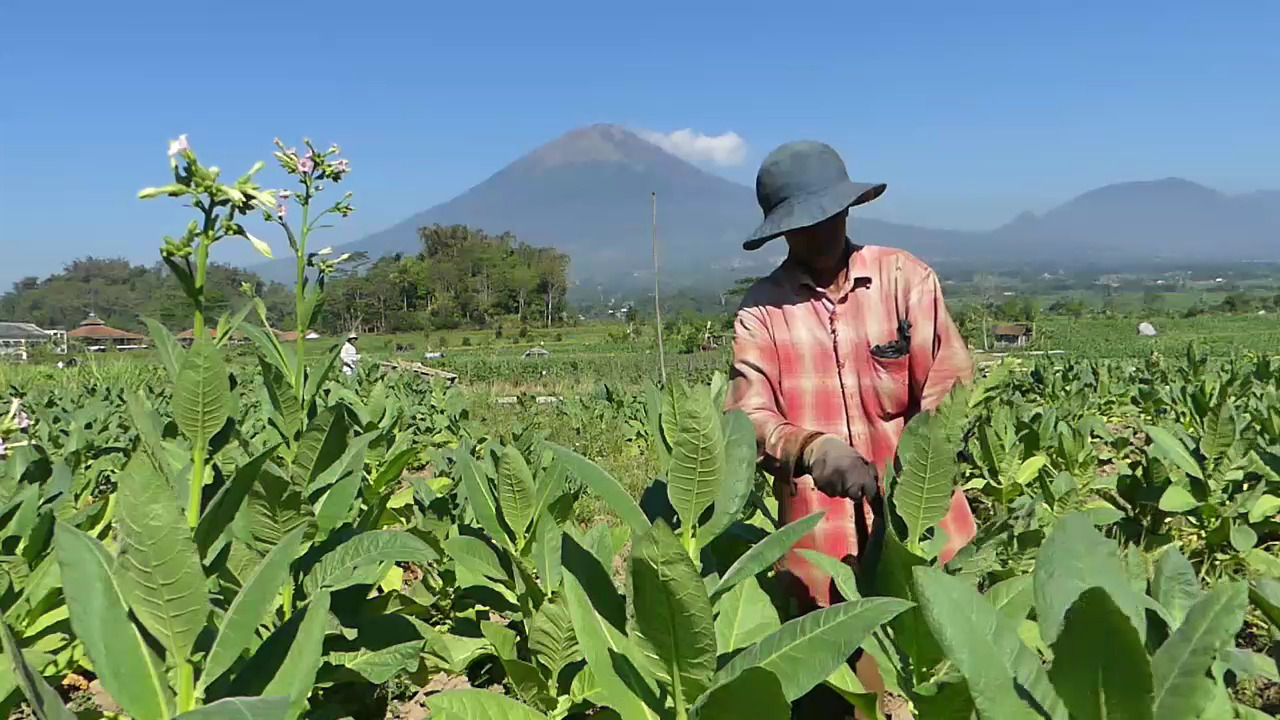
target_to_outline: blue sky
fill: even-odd
[[[23,274],[48,274],[73,257],[90,254],[154,261],[161,236],[185,226],[186,212],[170,202],[133,200],[137,188],[164,182],[166,140],[186,132],[202,158],[237,172],[270,154],[272,137],[341,143],[352,164],[357,213],[330,237],[335,242],[355,239],[460,193],[523,153],[575,126],[604,121],[657,132],[736,133],[746,146],[739,165],[705,165],[726,177],[750,184],[760,158],[778,143],[803,137],[825,140],[840,149],[857,178],[890,182],[891,189],[867,214],[926,225],[979,229],[1000,224],[1023,209],[1042,210],[1109,181],[1181,176],[1231,192],[1280,187],[1280,4],[1271,0],[1079,2],[723,2],[569,3],[312,2],[296,7],[265,3],[76,2],[9,4],[0,31],[0,250],[0,289]],[[246,243],[215,249],[215,258],[239,262],[253,259]]]

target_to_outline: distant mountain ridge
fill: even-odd
[[[650,193],[657,192],[663,274],[676,282],[709,281],[708,268],[746,273],[774,265],[786,248],[780,243],[754,254],[740,250],[741,237],[761,219],[753,189],[706,172],[617,125],[599,124],[576,129],[532,151],[451,200],[415,214],[400,223],[342,247],[346,251],[364,250],[374,257],[397,252],[418,252],[417,228],[433,224],[465,224],[494,233],[509,231],[526,243],[554,246],[571,255],[571,274],[580,281],[608,283],[647,275],[650,264]],[[1004,226],[984,232],[935,229],[858,217],[852,229],[858,242],[902,247],[933,263],[1052,261],[1068,264],[1102,260],[1117,262],[1164,258],[1258,260],[1280,259],[1280,191],[1260,191],[1234,197],[1177,177],[1159,180],[1118,183],[1091,190],[1043,214],[1022,213]],[[268,277],[286,276],[283,263],[262,268]]]

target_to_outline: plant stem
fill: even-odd
[[[197,527],[200,517],[203,484],[205,460],[205,448],[198,445],[193,449],[192,457],[193,463],[187,510],[187,520],[189,527],[193,529]]]
[[[177,709],[179,714],[192,710],[195,706],[195,695],[194,668],[190,660],[183,659],[180,663],[178,670],[179,674],[178,681],[178,705]]]
[[[212,208],[206,210],[205,225],[206,231],[196,248],[196,263],[194,283],[197,297],[193,314],[193,343],[208,341],[204,336],[203,294],[206,277],[210,235],[214,226],[214,218]],[[190,528],[196,528],[200,518],[206,447],[204,443],[193,443],[192,454],[192,471],[188,496],[187,521]]]
[[[297,335],[295,356],[295,391],[300,405],[305,413],[305,397],[304,337],[308,329],[303,327],[303,313],[305,298],[307,240],[309,233],[309,206],[311,194],[311,189],[309,181],[305,187],[302,202],[302,221],[299,233],[295,293],[295,322]]]
[[[208,243],[202,240],[197,246],[196,251],[195,286],[197,293],[198,300],[195,305],[193,316],[193,342],[203,340],[204,321],[203,292],[206,276],[209,247]],[[206,226],[211,225],[211,220],[206,220]]]

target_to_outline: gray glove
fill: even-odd
[[[809,443],[802,453],[800,469],[811,476],[816,487],[826,495],[856,500],[878,497],[879,487],[875,469],[853,448],[840,437],[833,435],[822,435]]]

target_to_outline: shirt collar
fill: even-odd
[[[846,238],[847,245],[851,250],[849,257],[849,275],[852,281],[846,293],[859,288],[870,287],[872,278],[868,271],[862,246],[853,243],[850,239]],[[794,290],[807,289],[813,292],[822,293],[808,274],[798,263],[788,256],[779,267],[780,278],[786,286]]]

